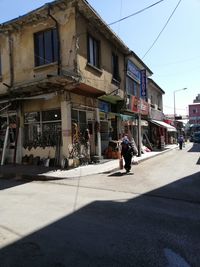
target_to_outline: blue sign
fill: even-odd
[[[108,103],[103,101],[99,101],[99,107],[100,111],[106,112],[110,112],[111,110],[111,108],[110,103]]]
[[[140,72],[137,67],[136,67],[132,61],[128,60],[127,63],[127,75],[131,78],[135,80],[139,83],[140,83]]]
[[[144,69],[140,71],[140,87],[141,97],[145,98],[146,96],[147,98],[147,94],[146,81],[146,69]]]

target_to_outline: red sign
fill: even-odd
[[[131,99],[131,111],[136,112],[134,113],[139,113],[139,109],[140,99],[138,97],[134,96],[132,96]]]
[[[133,96],[131,98],[131,111],[136,112],[134,113],[139,113],[143,115],[148,115],[149,113],[149,104],[144,100],[137,98],[139,97]]]
[[[140,113],[143,115],[148,115],[149,113],[149,104],[144,100],[140,99]]]

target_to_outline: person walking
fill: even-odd
[[[178,138],[179,149],[182,150],[183,145],[184,141],[183,135],[180,135]]]
[[[90,153],[90,133],[88,128],[87,128],[84,133],[85,147],[86,153],[85,157],[86,156],[87,163],[90,163],[91,162]]]
[[[129,173],[131,169],[132,158],[134,154],[135,148],[134,150],[134,145],[128,137],[129,136],[125,135],[122,140],[121,145],[121,155],[124,159],[125,163],[124,167],[126,171],[126,173]]]

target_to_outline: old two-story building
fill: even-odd
[[[0,135],[1,165],[5,162],[18,163],[32,163],[39,164],[43,159],[43,164],[56,166],[64,163],[63,159],[67,159],[75,165],[85,158],[89,160],[101,157],[105,152],[111,140],[117,140],[128,130],[133,136],[140,150],[143,134],[148,131],[149,124],[148,120],[149,114],[148,86],[147,79],[153,73],[136,54],[128,48],[106,24],[92,7],[84,0],[58,0],[43,6],[25,15],[7,22],[0,25]]]
[[[124,98],[126,93],[126,74],[131,73],[130,60],[125,74],[125,59],[132,57],[141,69],[145,67],[143,63],[114,33],[86,1],[69,0],[69,1],[60,0],[45,5],[25,15],[7,22],[0,25],[0,66],[0,82],[1,164],[5,161],[16,163],[37,158],[52,159],[53,164],[60,164],[63,158],[79,157],[88,153],[87,141],[84,134],[88,128],[90,135],[89,150],[90,156],[96,155],[100,157],[108,144],[109,138],[117,139],[123,131],[123,115],[121,110],[124,106]],[[129,77],[134,81],[127,86],[133,86],[134,91],[140,82],[134,77]]]

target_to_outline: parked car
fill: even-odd
[[[193,135],[193,142],[196,143],[200,143],[200,132],[195,132]]]

